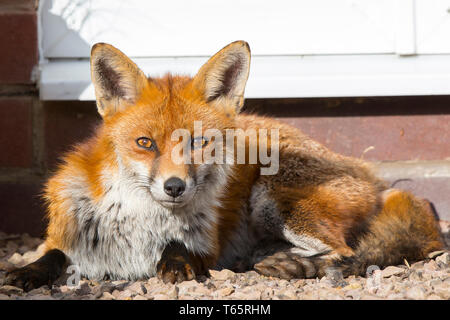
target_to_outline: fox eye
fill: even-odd
[[[136,138],[136,142],[139,147],[149,150],[153,150],[154,148],[154,143],[151,138],[141,137],[137,139]]]
[[[207,138],[203,137],[197,137],[192,139],[192,149],[199,149],[204,147],[208,144],[209,140]]]

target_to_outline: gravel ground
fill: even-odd
[[[15,299],[24,299],[39,300],[43,299],[124,300],[158,300],[179,299],[183,300],[238,299],[262,300],[299,299],[331,299],[335,300],[348,299],[352,300],[379,299],[411,299],[450,300],[450,256],[448,250],[431,254],[429,259],[411,264],[406,261],[404,265],[387,267],[383,270],[376,270],[367,278],[352,276],[338,282],[326,277],[318,279],[285,280],[261,276],[255,272],[235,273],[229,270],[216,271],[210,270],[211,278],[204,277],[174,285],[164,283],[155,278],[144,281],[93,281],[81,279],[76,286],[67,286],[68,276],[63,276],[50,288],[46,286],[27,292],[13,286],[0,286],[0,296],[0,300]],[[0,285],[2,284],[7,270],[24,265],[33,261],[39,256],[42,240],[28,235],[10,235],[0,232]],[[450,247],[450,222],[441,221],[440,224],[449,249]]]

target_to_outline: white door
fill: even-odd
[[[312,0],[308,1],[290,0],[265,1],[257,0],[197,0],[193,1],[177,0],[152,1],[136,0],[44,0],[42,11],[43,43],[44,56],[48,58],[75,57],[88,57],[90,46],[97,42],[109,42],[134,57],[195,56],[208,56],[217,49],[232,41],[243,39],[251,43],[252,53],[256,55],[350,54],[375,54],[395,52],[395,14],[391,0]]]

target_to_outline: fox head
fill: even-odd
[[[193,78],[189,77],[167,75],[161,78],[149,78],[123,53],[109,44],[99,43],[93,46],[91,53],[91,75],[95,90],[98,111],[103,119],[103,131],[114,153],[119,167],[131,179],[135,181],[134,186],[147,189],[153,199],[168,208],[182,207],[191,201],[197,193],[218,185],[226,176],[226,164],[215,161],[208,161],[208,157],[216,157],[224,148],[224,141],[216,138],[221,134],[225,137],[225,130],[234,128],[235,117],[243,105],[245,87],[249,73],[250,51],[248,44],[243,41],[237,41],[226,46],[207,61]]]

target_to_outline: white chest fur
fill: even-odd
[[[114,279],[136,279],[154,276],[156,272],[156,266],[167,243],[173,240],[180,240],[190,251],[198,253],[208,253],[211,249],[210,231],[217,218],[216,213],[210,201],[195,201],[181,208],[173,210],[162,206],[154,200],[145,188],[137,188],[125,180],[112,177],[107,179],[112,183],[105,183],[107,192],[100,203],[95,204],[87,197],[79,197],[73,200],[75,209],[73,213],[78,222],[78,239],[71,249],[66,252],[73,264],[77,265],[81,273],[89,278],[94,279],[102,278],[106,275]]]

